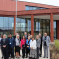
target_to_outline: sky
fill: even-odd
[[[45,4],[49,5],[58,6],[59,8],[59,0],[17,0],[19,1],[23,1],[36,3]]]

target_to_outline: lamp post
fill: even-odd
[[[16,20],[17,18],[17,0],[16,1]],[[16,27],[15,29],[15,35],[16,33]]]

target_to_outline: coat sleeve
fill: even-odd
[[[9,40],[7,38],[6,41],[7,39],[6,46],[8,46],[9,42]]]
[[[49,44],[50,42],[50,36],[48,40],[49,40]]]
[[[3,39],[1,39],[1,47],[3,47],[3,41],[2,43]]]
[[[39,41],[40,43],[39,44],[41,45],[41,38]]]

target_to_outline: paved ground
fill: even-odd
[[[39,57],[39,59],[50,59],[50,51],[49,54],[48,52],[49,58],[43,58],[44,54],[43,47],[42,50],[42,57]],[[0,59],[2,59],[1,56],[2,56],[1,53],[1,49],[0,52]],[[23,59],[22,57],[18,58],[21,59]],[[22,56],[22,52],[21,50],[21,54]],[[29,59],[27,58],[23,58],[25,59]],[[15,57],[15,59],[16,59],[16,58]]]

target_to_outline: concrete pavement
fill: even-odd
[[[50,49],[48,53],[49,58],[43,58],[44,54],[44,51],[42,47],[42,57],[39,57],[39,59],[50,59]],[[0,48],[0,59],[2,59],[1,56],[2,58],[1,50]],[[22,56],[22,49],[20,53]],[[22,57],[18,58],[21,59],[23,59]],[[25,59],[29,59],[27,58],[23,58]],[[15,59],[17,59],[16,57]]]

